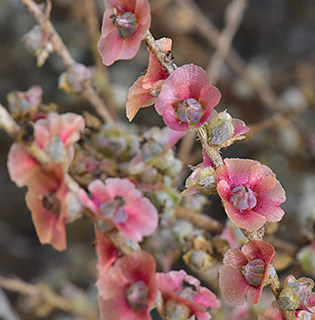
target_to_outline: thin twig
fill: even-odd
[[[255,75],[251,73],[244,74],[247,69],[245,61],[239,56],[232,47],[229,53],[226,58],[227,63],[230,67],[234,71],[241,75],[245,75],[252,87],[254,89],[265,106],[275,111],[284,112],[288,109],[277,96],[270,87],[264,78],[259,75]],[[179,1],[184,2],[189,9],[195,16],[195,28],[209,43],[215,47],[217,46],[220,35],[220,33],[216,27],[204,14],[196,4],[191,0],[181,0]]]
[[[216,149],[208,145],[207,135],[204,128],[202,127],[196,130],[198,136],[202,144],[203,148],[211,160],[212,163],[215,169],[222,165],[223,165],[223,160],[220,154],[219,150]]]
[[[276,127],[285,126],[296,119],[297,115],[295,114],[289,117],[286,117],[279,113],[276,113],[271,117],[258,123],[249,126],[250,130],[245,134],[247,138],[251,138],[257,134],[259,132],[265,130],[269,128]]]
[[[49,36],[51,42],[54,48],[57,53],[62,59],[66,67],[68,68],[72,66],[76,63],[64,43],[47,16],[43,13],[37,4],[32,0],[22,0],[34,17]],[[91,83],[91,86],[83,90],[83,94],[90,102],[105,122],[113,122],[113,118],[107,108],[104,102],[101,100]]]
[[[97,319],[97,315],[89,308],[82,308],[82,305],[78,306],[76,301],[72,301],[57,295],[51,288],[46,285],[41,284],[37,285],[33,285],[25,282],[19,279],[11,279],[0,276],[0,287],[10,291],[16,292],[28,297],[34,302],[35,306],[39,306],[40,310],[45,313],[48,314],[55,309],[61,310],[65,312],[74,314],[82,317],[87,320],[92,320]]]
[[[196,133],[192,130],[187,132],[180,145],[180,147],[178,153],[178,159],[179,159],[184,163],[191,163],[190,160],[190,154],[193,146],[196,140]]]
[[[212,232],[219,233],[221,233],[224,227],[223,225],[222,225],[216,220],[210,217],[203,214],[192,212],[189,210],[183,207],[177,207],[176,212],[176,216],[185,220],[189,221],[198,227],[206,229]]]
[[[247,6],[247,0],[233,0],[226,9],[225,14],[226,24],[224,29],[221,34],[217,42],[217,47],[216,51],[212,57],[209,64],[207,69],[208,73],[211,77],[212,83],[215,84],[219,76],[220,70],[222,64],[226,58],[231,48],[232,41],[240,24],[242,20],[243,14]]]
[[[100,37],[100,28],[98,20],[96,7],[95,4],[95,0],[84,0],[84,6],[85,14],[88,26],[90,37],[92,41],[92,49],[95,65],[96,63],[97,69],[101,69],[100,68],[104,70],[104,65],[103,65],[101,57],[97,50],[97,43]]]

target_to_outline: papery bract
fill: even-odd
[[[186,196],[194,194],[198,192],[202,194],[208,195],[216,192],[216,187],[215,170],[213,164],[210,159],[206,152],[203,149],[203,162],[199,165],[193,169],[193,173],[186,179],[185,185],[186,189],[181,193],[182,196]]]
[[[225,148],[232,144],[235,140],[239,140],[244,138],[243,134],[247,132],[249,129],[244,122],[238,119],[235,119],[230,116],[230,114],[225,111],[218,113],[214,110],[211,115],[209,122],[205,124],[205,128],[207,133],[209,146],[210,145],[217,147]]]
[[[207,74],[202,68],[192,64],[184,65],[178,68],[165,80],[155,104],[156,109],[159,114],[163,116],[164,121],[172,130],[185,131],[191,128],[198,128],[208,120],[214,107],[218,104],[221,96],[220,92],[217,88],[213,87]]]
[[[224,264],[219,271],[220,275],[219,282],[222,293],[226,301],[234,305],[239,305],[243,304],[246,295],[249,302],[253,304],[258,303],[263,288],[270,279],[272,269],[270,266],[273,262],[275,258],[275,250],[268,242],[256,240],[252,240],[245,244],[241,249],[229,249],[225,254],[223,262]]]
[[[168,75],[167,71],[162,67],[160,63],[152,53],[150,53],[149,63],[148,68],[145,74],[137,79],[134,84],[130,88],[128,94],[128,100],[126,104],[126,111],[129,121],[133,121],[132,120],[139,110],[140,108],[149,106],[153,104],[160,91],[161,87]],[[156,41],[156,42],[160,48],[165,54],[171,50],[172,40],[167,38],[163,38]]]
[[[308,312],[314,312],[310,309],[315,306],[315,293],[311,292],[314,286],[314,283],[312,279],[303,277],[298,279],[291,275],[290,275],[285,279],[282,291],[280,293],[278,302],[279,306],[283,309],[288,309],[293,310],[302,309]]]
[[[97,286],[99,294],[98,298],[100,310],[100,316],[101,320],[116,320],[120,319],[133,320],[151,320],[150,313],[149,313],[155,302],[157,294],[155,275],[155,259],[149,254],[143,251],[139,251],[118,259],[113,266],[109,269],[107,274],[100,275],[97,282]]]
[[[211,315],[206,309],[211,308],[218,309],[221,305],[220,301],[216,298],[215,294],[208,289],[200,286],[200,280],[188,275],[185,271],[181,270],[179,271],[172,271],[166,274],[162,273],[157,273],[156,275],[157,285],[162,295],[164,304],[167,309],[167,302],[172,301],[179,305],[187,307],[190,311],[190,316],[195,315],[200,320],[207,320],[211,319]]]
[[[231,221],[239,227],[251,231],[257,230],[263,226],[266,222],[276,222],[280,221],[285,212],[280,208],[280,204],[286,200],[284,190],[276,178],[274,173],[267,167],[261,164],[257,161],[246,159],[225,159],[224,164],[216,169],[217,191],[222,200],[226,212]]]
[[[157,227],[158,223],[158,214],[156,209],[147,198],[143,197],[140,191],[136,189],[134,184],[127,179],[113,178],[108,178],[105,185],[101,180],[94,180],[88,187],[89,190],[92,196],[91,200],[83,190],[80,191],[79,196],[83,205],[87,207],[99,217],[105,220],[110,220],[123,234],[127,238],[136,241],[142,241],[143,237],[151,235]]]
[[[133,58],[139,50],[141,42],[149,28],[151,21],[150,8],[148,0],[105,0],[105,5],[106,9],[103,17],[102,34],[97,46],[100,54],[105,65],[108,66],[112,64],[117,60],[124,60]]]

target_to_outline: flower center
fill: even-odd
[[[202,107],[196,100],[192,98],[188,98],[181,102],[177,108],[176,112],[177,118],[182,122],[190,124],[188,125],[193,125],[197,124],[200,120],[202,116],[203,112],[203,108]]]
[[[235,207],[240,210],[249,210],[255,207],[257,203],[257,200],[254,193],[251,189],[246,186],[238,186],[232,189],[232,193],[231,200],[234,206]]]
[[[138,281],[134,283],[126,290],[126,298],[127,300],[129,305],[135,309],[140,310],[146,307],[146,306],[148,302],[149,292],[147,286],[144,281]]]
[[[257,287],[261,284],[264,278],[265,265],[263,261],[260,259],[256,259],[251,261],[247,264],[248,265],[243,266],[241,271],[244,276],[246,280],[249,284],[254,286]]]
[[[114,10],[114,14],[110,16],[114,24],[118,30],[119,36],[123,38],[128,38],[132,36],[133,35],[137,28],[137,21],[135,16],[134,13],[130,12],[126,12],[122,15],[117,14],[117,10]]]
[[[58,217],[60,213],[61,205],[60,201],[57,196],[56,193],[48,193],[42,197],[42,204],[44,208],[53,213]]]
[[[197,291],[197,290],[196,286],[189,283],[185,280],[182,280],[180,288],[175,292],[179,295],[184,298],[189,300],[193,300],[194,295]]]
[[[106,217],[111,218],[118,224],[123,223],[127,221],[129,216],[127,211],[125,209],[124,204],[124,199],[120,196],[116,196],[114,199],[107,202],[101,204],[99,208],[100,210]]]

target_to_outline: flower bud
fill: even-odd
[[[78,63],[71,66],[69,67],[67,71],[62,74],[61,75],[59,79],[59,87],[64,90],[70,93],[81,93],[85,89],[91,85],[93,80],[93,75],[92,71],[83,65]]]

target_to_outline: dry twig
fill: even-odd
[[[216,51],[212,57],[207,69],[208,73],[211,77],[212,83],[216,83],[219,76],[221,66],[224,61],[228,55],[231,48],[233,38],[237,31],[242,19],[245,10],[247,6],[247,0],[233,0],[226,9],[225,13],[226,25],[224,29],[220,35],[217,42],[217,47]]]
[[[42,11],[36,3],[32,0],[22,0],[37,21],[41,25],[42,29],[46,31],[49,36],[50,40],[53,45],[56,52],[62,59],[66,67],[68,68],[74,65],[75,62],[70,53],[52,24],[49,19]],[[97,112],[102,118],[105,122],[112,122],[113,118],[107,108],[105,104],[100,98],[97,93],[94,87],[92,85],[83,91],[83,95],[93,106]],[[50,3],[50,1],[47,2]]]

